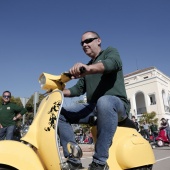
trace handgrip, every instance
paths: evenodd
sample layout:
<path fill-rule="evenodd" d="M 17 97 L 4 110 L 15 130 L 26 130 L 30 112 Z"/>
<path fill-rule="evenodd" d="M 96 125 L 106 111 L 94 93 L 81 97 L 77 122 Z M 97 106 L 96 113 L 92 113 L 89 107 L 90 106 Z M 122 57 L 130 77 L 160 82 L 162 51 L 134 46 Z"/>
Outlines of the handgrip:
<path fill-rule="evenodd" d="M 85 67 L 80 67 L 79 69 L 81 74 L 85 73 L 86 71 Z M 68 72 L 64 72 L 66 73 L 62 73 L 71 79 L 72 75 Z"/>
<path fill-rule="evenodd" d="M 85 66 L 84 68 L 83 66 L 79 68 L 81 74 L 85 73 L 86 71 Z"/>

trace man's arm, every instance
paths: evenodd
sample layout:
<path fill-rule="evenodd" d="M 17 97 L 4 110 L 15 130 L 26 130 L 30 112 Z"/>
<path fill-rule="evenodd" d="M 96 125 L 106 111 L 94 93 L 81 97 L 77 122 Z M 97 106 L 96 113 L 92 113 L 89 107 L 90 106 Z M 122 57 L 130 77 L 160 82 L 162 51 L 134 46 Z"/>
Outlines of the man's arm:
<path fill-rule="evenodd" d="M 87 66 L 89 68 L 85 69 L 87 70 L 87 74 L 92 74 L 103 73 L 105 68 L 104 67 L 103 63 L 102 62 L 98 62 L 98 63 Z"/>
<path fill-rule="evenodd" d="M 64 97 L 70 97 L 71 93 L 69 89 L 64 89 L 63 92 Z"/>
<path fill-rule="evenodd" d="M 19 119 L 22 115 L 19 113 L 12 119 L 15 120 Z"/>
<path fill-rule="evenodd" d="M 24 115 L 27 111 L 27 109 L 16 104 L 13 105 L 15 111 L 15 115 L 17 115 L 12 119 L 15 120 L 16 120 L 22 117 L 22 115 Z"/>
<path fill-rule="evenodd" d="M 103 73 L 105 68 L 104 67 L 103 63 L 101 62 L 98 63 L 90 65 L 87 65 L 80 63 L 75 64 L 69 71 L 72 76 L 73 79 L 76 78 L 84 77 L 85 75 L 92 74 Z M 81 73 L 80 70 L 81 67 L 84 67 L 85 71 L 84 73 Z"/>

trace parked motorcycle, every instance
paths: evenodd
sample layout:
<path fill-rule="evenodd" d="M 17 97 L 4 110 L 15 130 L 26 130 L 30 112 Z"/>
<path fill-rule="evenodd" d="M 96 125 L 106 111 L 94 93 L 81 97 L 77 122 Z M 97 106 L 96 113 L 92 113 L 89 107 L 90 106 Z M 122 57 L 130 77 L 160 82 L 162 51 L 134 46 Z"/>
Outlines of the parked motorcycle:
<path fill-rule="evenodd" d="M 25 123 L 20 125 L 16 125 L 15 129 L 14 130 L 13 140 L 17 141 L 21 141 L 19 140 L 26 134 L 28 130 L 30 125 L 31 125 L 31 120 L 30 120 Z"/>
<path fill-rule="evenodd" d="M 64 98 L 62 91 L 65 87 L 66 82 L 70 81 L 70 74 L 64 73 L 58 76 L 53 75 L 44 73 L 40 76 L 39 81 L 41 85 L 41 88 L 47 91 L 44 98 L 41 103 L 39 107 L 36 115 L 32 123 L 28 128 L 29 128 L 26 134 L 21 138 L 21 142 L 8 140 L 0 141 L 0 168 L 7 170 L 69 170 L 65 161 L 62 156 L 62 152 L 59 147 L 57 130 L 58 128 L 58 120 L 59 116 L 63 103 Z M 151 147 L 148 141 L 143 138 L 135 129 L 126 127 L 122 127 L 121 124 L 117 129 L 111 146 L 109 150 L 109 157 L 107 162 L 110 170 L 151 170 L 153 165 L 155 162 L 155 158 Z M 82 158 L 82 151 L 78 144 L 68 143 L 68 150 L 74 157 L 78 158 Z M 97 130 L 96 126 L 92 126 L 91 130 L 92 132 L 94 145 L 97 140 Z"/>
<path fill-rule="evenodd" d="M 165 129 L 166 128 L 160 128 L 158 135 L 156 138 L 156 142 L 159 147 L 165 146 L 166 144 L 169 145 L 170 143 L 169 139 L 168 138 L 167 133 Z"/>
<path fill-rule="evenodd" d="M 20 132 L 22 125 L 17 125 L 14 130 L 13 139 L 13 140 L 18 141 L 20 141 L 21 135 L 21 130 Z"/>

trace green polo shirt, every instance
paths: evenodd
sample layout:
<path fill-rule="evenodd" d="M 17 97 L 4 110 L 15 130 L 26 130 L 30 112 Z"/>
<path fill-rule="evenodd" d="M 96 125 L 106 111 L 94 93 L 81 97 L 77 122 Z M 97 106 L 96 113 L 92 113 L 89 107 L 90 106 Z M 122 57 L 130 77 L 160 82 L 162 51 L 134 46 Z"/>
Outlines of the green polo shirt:
<path fill-rule="evenodd" d="M 99 98 L 104 95 L 111 95 L 119 97 L 123 102 L 127 111 L 128 114 L 130 109 L 130 104 L 127 98 L 124 81 L 124 78 L 122 68 L 122 62 L 118 53 L 117 49 L 110 47 L 109 47 L 105 50 L 101 51 L 97 58 L 93 61 L 92 60 L 86 65 L 94 64 L 100 62 L 102 62 L 104 66 L 104 73 L 102 74 L 95 74 L 87 75 L 84 77 L 79 79 L 77 83 L 77 84 L 70 88 L 69 88 L 72 97 L 74 96 L 78 96 L 82 95 L 86 92 L 87 98 L 87 102 L 90 103 L 96 103 Z"/>
<path fill-rule="evenodd" d="M 10 125 L 15 125 L 16 121 L 13 120 L 13 119 L 16 115 L 20 113 L 22 115 L 24 115 L 27 111 L 26 109 L 22 107 L 17 105 L 17 104 L 9 102 L 10 103 L 4 104 L 1 103 L 0 106 L 0 123 L 3 127 L 12 126 Z"/>

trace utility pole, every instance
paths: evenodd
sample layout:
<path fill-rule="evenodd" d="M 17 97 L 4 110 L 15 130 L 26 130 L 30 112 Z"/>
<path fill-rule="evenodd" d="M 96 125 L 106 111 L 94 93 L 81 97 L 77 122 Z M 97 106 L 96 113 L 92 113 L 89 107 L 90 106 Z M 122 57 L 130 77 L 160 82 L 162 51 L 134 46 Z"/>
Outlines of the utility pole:
<path fill-rule="evenodd" d="M 35 118 L 37 108 L 37 104 L 39 101 L 39 92 L 35 92 L 34 94 L 34 98 L 33 102 L 34 106 L 34 116 Z"/>
<path fill-rule="evenodd" d="M 27 101 L 28 103 L 29 98 L 20 98 L 20 99 L 22 103 L 24 108 L 25 108 Z M 23 116 L 23 124 L 25 124 L 25 113 Z"/>

